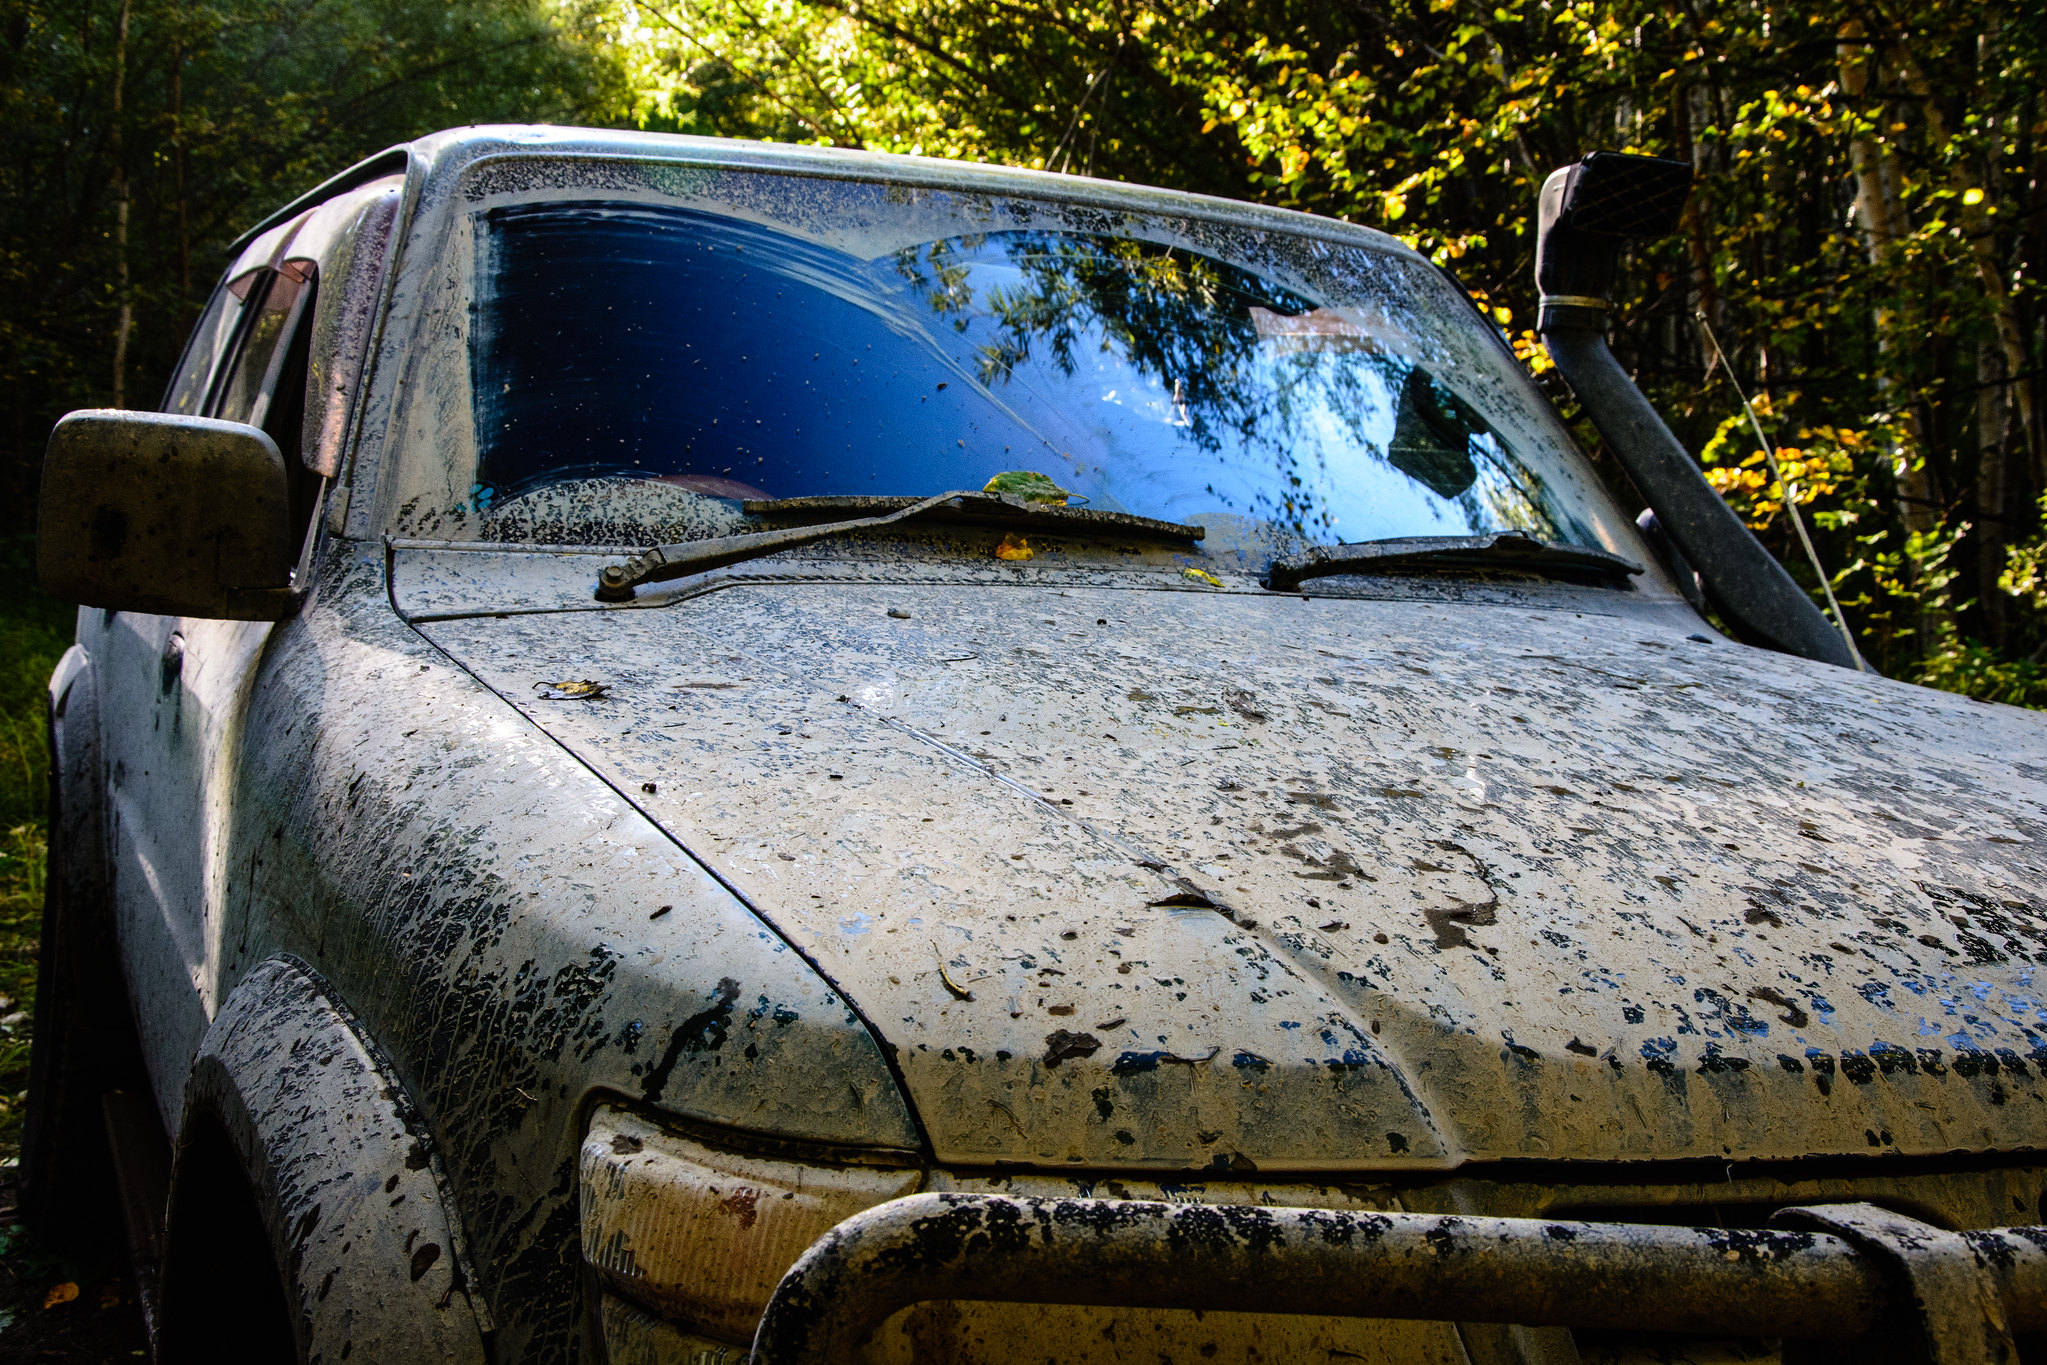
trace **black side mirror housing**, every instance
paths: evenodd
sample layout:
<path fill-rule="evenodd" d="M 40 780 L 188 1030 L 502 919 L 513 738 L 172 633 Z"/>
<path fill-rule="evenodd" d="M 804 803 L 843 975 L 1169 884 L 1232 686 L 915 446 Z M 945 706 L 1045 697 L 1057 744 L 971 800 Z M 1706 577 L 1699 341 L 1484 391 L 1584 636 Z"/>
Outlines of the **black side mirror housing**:
<path fill-rule="evenodd" d="M 62 418 L 52 432 L 43 467 L 38 534 L 38 575 L 46 592 L 84 605 L 157 614 L 233 620 L 280 620 L 297 610 L 292 577 L 297 548 L 285 461 L 271 438 L 256 427 L 212 419 L 122 410 L 80 410 Z"/>

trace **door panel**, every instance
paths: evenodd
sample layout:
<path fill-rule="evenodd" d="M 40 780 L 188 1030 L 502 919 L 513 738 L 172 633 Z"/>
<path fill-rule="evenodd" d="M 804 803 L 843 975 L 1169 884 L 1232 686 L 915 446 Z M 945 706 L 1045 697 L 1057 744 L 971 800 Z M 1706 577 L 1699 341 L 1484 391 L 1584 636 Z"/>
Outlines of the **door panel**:
<path fill-rule="evenodd" d="M 239 821 L 264 820 L 268 813 L 237 801 L 246 716 L 272 641 L 297 623 L 229 622 L 94 611 L 80 614 L 80 638 L 100 670 L 110 855 L 123 961 L 160 1110 L 170 1130 L 178 1129 L 190 1061 L 232 981 L 238 946 L 223 937 L 246 932 L 225 920 L 252 868 L 228 864 Z M 167 396 L 165 409 L 258 424 L 275 440 L 292 478 L 292 507 L 302 526 L 312 529 L 324 480 L 341 467 L 347 414 L 370 335 L 398 201 L 395 178 L 316 209 L 278 234 L 281 243 L 242 260 L 204 314 Z"/>
<path fill-rule="evenodd" d="M 225 863 L 235 814 L 233 795 L 243 716 L 273 624 L 119 613 L 108 621 L 97 653 L 106 660 L 106 724 L 113 891 L 124 965 L 160 1112 L 173 1132 L 181 1115 L 186 1071 L 220 1001 L 223 912 L 236 871 Z M 288 261 L 247 284 L 239 331 L 230 340 L 232 358 L 218 365 L 209 415 L 263 426 L 277 442 L 293 474 L 305 481 L 299 456 L 314 268 L 311 261 Z"/>
<path fill-rule="evenodd" d="M 112 892 L 126 973 L 161 1114 L 173 1126 L 180 1112 L 186 1068 L 216 1008 L 220 908 L 229 870 L 221 864 L 230 813 L 217 776 L 231 770 L 248 680 L 271 628 L 268 623 L 209 621 L 120 613 L 103 634 L 100 650 L 108 678 L 120 680 L 102 695 L 105 734 L 112 738 L 109 779 Z"/>

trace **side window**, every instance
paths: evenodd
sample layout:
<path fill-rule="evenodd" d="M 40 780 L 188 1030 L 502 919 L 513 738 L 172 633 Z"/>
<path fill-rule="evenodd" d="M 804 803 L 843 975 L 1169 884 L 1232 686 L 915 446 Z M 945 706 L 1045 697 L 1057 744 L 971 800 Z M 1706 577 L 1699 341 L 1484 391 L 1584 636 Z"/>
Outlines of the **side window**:
<path fill-rule="evenodd" d="M 281 263 L 261 285 L 261 297 L 252 292 L 247 307 L 252 310 L 243 328 L 236 355 L 210 415 L 261 427 L 273 439 L 282 455 L 290 485 L 293 520 L 303 528 L 309 524 L 319 492 L 320 476 L 305 466 L 302 449 L 316 279 L 315 262 L 295 258 Z"/>
<path fill-rule="evenodd" d="M 168 413 L 195 415 L 203 413 L 209 385 L 218 361 L 231 339 L 249 293 L 267 272 L 248 270 L 215 291 L 190 337 L 161 409 Z"/>
<path fill-rule="evenodd" d="M 269 273 L 245 305 L 253 311 L 243 328 L 235 359 L 209 415 L 262 427 L 276 396 L 284 388 L 282 368 L 290 348 L 289 344 L 312 293 L 314 263 L 303 260 L 288 260 Z M 305 379 L 303 373 L 296 377 L 301 388 Z"/>

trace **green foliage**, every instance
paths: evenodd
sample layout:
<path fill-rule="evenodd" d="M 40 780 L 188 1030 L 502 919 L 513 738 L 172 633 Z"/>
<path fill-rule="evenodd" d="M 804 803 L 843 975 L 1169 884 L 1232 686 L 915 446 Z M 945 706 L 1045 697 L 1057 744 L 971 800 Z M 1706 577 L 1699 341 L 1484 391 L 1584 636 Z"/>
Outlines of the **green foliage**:
<path fill-rule="evenodd" d="M 30 531 L 42 445 L 55 418 L 68 409 L 102 405 L 154 407 L 196 314 L 224 265 L 227 242 L 263 215 L 365 155 L 441 127 L 482 121 L 605 121 L 624 106 L 623 68 L 578 0 L 94 0 L 59 6 L 44 0 L 0 0 L 0 124 L 9 134 L 0 169 L 0 440 L 0 502 L 11 534 Z M 126 360 L 117 385 L 115 359 L 123 303 L 132 310 Z"/>
<path fill-rule="evenodd" d="M 14 600 L 0 608 L 0 831 L 42 821 L 47 794 L 46 690 L 51 671 L 70 641 L 76 609 L 56 601 L 31 588 L 14 588 Z M 18 582 L 22 568 L 7 569 L 8 577 Z M 0 862 L 0 878 L 7 876 L 8 863 Z"/>
<path fill-rule="evenodd" d="M 48 763 L 45 716 L 48 678 L 71 637 L 75 610 L 28 588 L 0 609 L 0 1159 L 12 1154 L 18 1144 L 22 1097 L 27 1083 L 29 1032 L 25 1017 L 33 1011 L 35 955 L 40 929 L 43 890 Z M 16 563 L 8 573 L 16 581 L 25 566 Z"/>
<path fill-rule="evenodd" d="M 41 825 L 25 823 L 0 831 L 0 1160 L 12 1159 L 18 1152 L 28 1077 L 37 952 L 41 922 L 45 842 Z"/>
<path fill-rule="evenodd" d="M 17 1143 L 29 1030 L 15 1015 L 31 1010 L 42 900 L 47 760 L 44 714 L 46 680 L 71 635 L 73 610 L 33 591 L 28 545 L 43 444 L 55 419 L 68 409 L 115 404 L 153 408 L 234 237 L 257 219 L 366 154 L 442 127 L 477 121 L 606 121 L 625 107 L 624 67 L 578 0 L 91 0 L 58 6 L 45 0 L 0 0 L 0 124 L 8 133 L 0 164 L 0 492 L 0 568 L 9 586 L 0 591 L 0 1156 Z M 130 321 L 123 365 L 115 366 L 124 304 Z"/>
<path fill-rule="evenodd" d="M 1943 639 L 1939 647 L 1921 662 L 1912 681 L 1986 700 L 2033 708 L 2047 708 L 2047 675 L 2033 659 L 2005 660 L 1981 644 L 1950 635 Z"/>
<path fill-rule="evenodd" d="M 1889 6 L 1694 0 L 1679 6 L 1592 0 L 1110 0 L 606 0 L 643 125 L 975 158 L 1136 180 L 1308 209 L 1393 231 L 1459 274 L 1539 377 L 1549 369 L 1531 327 L 1534 193 L 1548 171 L 1601 147 L 1688 159 L 1699 184 L 1679 237 L 1629 248 L 1615 314 L 1615 346 L 1694 449 L 1714 443 L 1718 483 L 1801 580 L 1816 588 L 1738 406 L 1694 316 L 1703 313 L 1786 449 L 1784 462 L 1866 654 L 1889 672 L 1949 686 L 2009 687 L 1993 669 L 2047 646 L 2047 601 L 2032 589 L 2047 450 L 2031 398 L 2044 347 L 2036 277 L 2047 226 L 2037 194 L 2047 8 L 2040 0 Z M 1593 440 L 1594 460 L 1631 496 Z"/>

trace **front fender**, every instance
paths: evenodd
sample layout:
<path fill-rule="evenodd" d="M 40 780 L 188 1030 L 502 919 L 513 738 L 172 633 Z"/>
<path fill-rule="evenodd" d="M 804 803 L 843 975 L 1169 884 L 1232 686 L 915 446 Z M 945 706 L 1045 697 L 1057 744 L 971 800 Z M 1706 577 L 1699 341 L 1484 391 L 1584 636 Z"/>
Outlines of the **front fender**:
<path fill-rule="evenodd" d="M 223 982 L 283 954 L 310 965 L 363 1020 L 426 1117 L 475 1260 L 478 1301 L 489 1301 L 500 1360 L 563 1361 L 588 1357 L 575 1166 L 591 1104 L 625 1099 L 685 1122 L 831 1146 L 916 1150 L 921 1138 L 879 1043 L 828 980 L 622 794 L 390 612 L 377 553 L 357 546 L 354 560 L 328 559 L 308 608 L 277 640 L 255 685 L 236 774 L 237 814 L 219 936 Z"/>
<path fill-rule="evenodd" d="M 166 1233 L 165 1331 L 172 1332 L 225 1306 L 181 1301 L 181 1223 L 212 1216 L 187 1179 L 187 1155 L 205 1135 L 223 1134 L 245 1173 L 273 1253 L 302 1359 L 444 1362 L 448 1365 L 485 1365 L 486 1308 L 470 1296 L 467 1260 L 430 1140 L 401 1085 L 325 982 L 297 960 L 277 956 L 255 967 L 231 993 L 206 1034 L 189 1079 Z"/>

